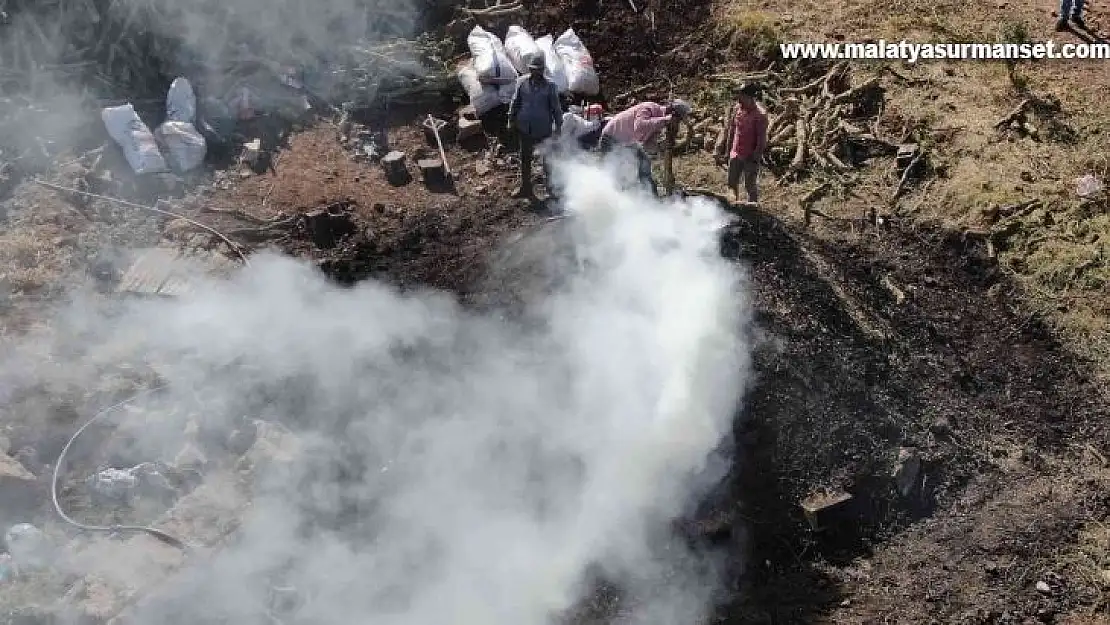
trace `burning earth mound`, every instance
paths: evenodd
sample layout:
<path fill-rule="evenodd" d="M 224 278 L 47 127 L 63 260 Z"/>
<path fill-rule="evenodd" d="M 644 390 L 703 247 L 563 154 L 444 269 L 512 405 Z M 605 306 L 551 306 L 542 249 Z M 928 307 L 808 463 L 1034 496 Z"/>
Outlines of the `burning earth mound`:
<path fill-rule="evenodd" d="M 707 608 L 720 573 L 709 556 L 693 551 L 671 533 L 671 522 L 724 476 L 728 462 L 714 453 L 731 428 L 748 372 L 747 307 L 741 272 L 718 254 L 716 207 L 707 204 L 669 205 L 615 190 L 609 173 L 570 163 L 567 173 L 585 182 L 566 199 L 577 211 L 568 231 L 589 270 L 569 276 L 554 290 L 522 301 L 534 322 L 525 325 L 462 309 L 444 294 L 406 294 L 372 281 L 341 290 L 303 262 L 261 254 L 227 282 L 210 282 L 175 300 L 135 302 L 111 313 L 88 303 L 66 316 L 42 351 L 80 350 L 90 356 L 71 376 L 91 378 L 120 363 L 145 363 L 157 370 L 166 390 L 108 419 L 116 426 L 74 443 L 74 455 L 63 471 L 66 506 L 78 502 L 88 474 L 114 456 L 120 461 L 156 460 L 197 480 L 179 479 L 176 504 L 152 523 L 192 546 L 184 553 L 142 535 L 90 541 L 86 534 L 63 538 L 64 526 L 47 528 L 59 546 L 52 565 L 16 583 L 48 588 L 76 575 L 84 580 L 54 610 L 125 623 L 167 623 L 219 619 L 330 623 L 360 618 L 400 624 L 434 622 L 543 623 L 574 608 L 597 574 L 623 588 L 630 622 L 660 624 L 692 621 Z M 98 505 L 91 500 L 71 515 L 96 515 Z"/>

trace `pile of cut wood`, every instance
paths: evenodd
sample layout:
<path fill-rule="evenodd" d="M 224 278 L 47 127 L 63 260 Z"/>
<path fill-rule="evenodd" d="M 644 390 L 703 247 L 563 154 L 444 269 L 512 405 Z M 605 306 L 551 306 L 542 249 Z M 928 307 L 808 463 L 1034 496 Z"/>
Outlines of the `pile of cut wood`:
<path fill-rule="evenodd" d="M 881 138 L 878 126 L 884 93 L 877 77 L 873 77 L 852 85 L 848 63 L 838 63 L 816 78 L 799 85 L 793 76 L 772 71 L 736 76 L 719 76 L 729 82 L 757 81 L 763 88 L 762 100 L 769 110 L 769 160 L 792 177 L 807 171 L 833 176 L 850 172 L 871 157 L 896 155 L 898 148 L 896 142 Z M 729 116 L 719 109 L 709 113 L 697 111 L 684 132 L 680 132 L 674 148 L 679 152 L 691 149 L 701 149 L 718 154 L 725 153 Z"/>

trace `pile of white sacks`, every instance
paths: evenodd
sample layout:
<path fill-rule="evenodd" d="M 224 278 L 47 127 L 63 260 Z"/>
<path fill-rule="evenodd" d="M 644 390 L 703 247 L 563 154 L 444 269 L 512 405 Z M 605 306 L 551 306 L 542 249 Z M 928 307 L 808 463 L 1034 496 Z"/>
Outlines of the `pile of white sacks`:
<path fill-rule="evenodd" d="M 110 136 L 121 148 L 129 165 L 138 175 L 167 173 L 171 170 L 182 173 L 200 167 L 205 157 L 207 148 L 205 140 L 194 125 L 197 113 L 197 100 L 194 90 L 187 79 L 180 77 L 173 81 L 167 94 L 166 111 L 166 121 L 152 133 L 149 128 L 140 118 L 131 103 L 103 109 L 101 115 Z"/>
<path fill-rule="evenodd" d="M 554 40 L 549 34 L 536 40 L 521 27 L 515 25 L 508 28 L 504 41 L 477 25 L 468 36 L 468 46 L 472 58 L 460 67 L 458 73 L 460 81 L 478 115 L 482 115 L 501 104 L 508 104 L 513 96 L 516 79 L 526 73 L 529 61 L 536 56 L 542 56 L 545 62 L 545 76 L 556 85 L 561 93 L 572 93 L 589 96 L 597 95 L 600 89 L 599 80 L 591 54 L 571 28 Z"/>

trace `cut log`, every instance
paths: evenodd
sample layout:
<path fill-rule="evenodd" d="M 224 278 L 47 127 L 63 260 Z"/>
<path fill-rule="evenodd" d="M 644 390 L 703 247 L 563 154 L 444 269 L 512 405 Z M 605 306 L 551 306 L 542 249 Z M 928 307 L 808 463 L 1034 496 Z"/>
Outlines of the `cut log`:
<path fill-rule="evenodd" d="M 850 494 L 843 492 L 829 492 L 825 493 L 816 493 L 806 498 L 800 505 L 806 518 L 812 529 L 817 530 L 825 529 L 838 522 L 846 520 L 851 516 L 853 499 Z"/>
<path fill-rule="evenodd" d="M 326 209 L 318 209 L 304 214 L 304 221 L 305 227 L 313 242 L 319 249 L 330 249 L 335 248 L 339 240 L 354 233 L 356 226 L 350 214 L 342 211 Z"/>
<path fill-rule="evenodd" d="M 421 171 L 425 184 L 432 184 L 441 183 L 446 181 L 446 174 L 442 160 L 435 158 L 422 159 L 417 162 L 417 166 Z"/>
<path fill-rule="evenodd" d="M 458 122 L 458 132 L 457 141 L 461 143 L 471 139 L 482 135 L 482 123 L 476 119 L 467 118 L 460 115 Z"/>
<path fill-rule="evenodd" d="M 402 186 L 411 181 L 411 176 L 406 165 L 406 156 L 404 152 L 400 151 L 391 151 L 381 161 L 387 180 L 392 186 Z"/>

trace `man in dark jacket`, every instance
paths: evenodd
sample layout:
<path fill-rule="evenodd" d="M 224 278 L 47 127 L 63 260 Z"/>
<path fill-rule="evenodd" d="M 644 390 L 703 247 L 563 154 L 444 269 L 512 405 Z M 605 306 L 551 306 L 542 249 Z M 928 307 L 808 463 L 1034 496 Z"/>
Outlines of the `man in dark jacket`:
<path fill-rule="evenodd" d="M 517 81 L 515 93 L 510 103 L 508 115 L 510 128 L 515 127 L 519 135 L 520 151 L 521 186 L 512 196 L 517 198 L 533 197 L 531 169 L 535 146 L 560 131 L 562 123 L 562 110 L 556 85 L 544 77 L 545 69 L 543 55 L 537 55 L 528 62 L 529 75 L 520 77 Z M 545 173 L 548 166 L 545 162 Z"/>

